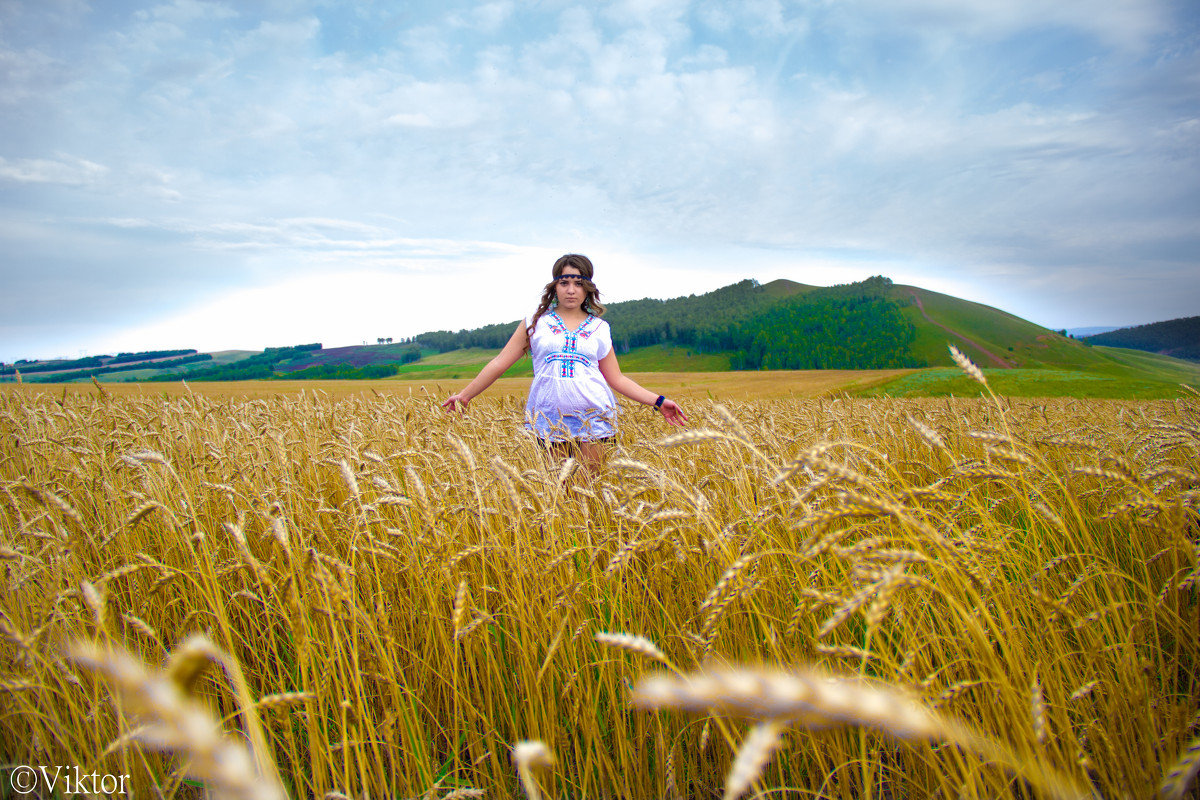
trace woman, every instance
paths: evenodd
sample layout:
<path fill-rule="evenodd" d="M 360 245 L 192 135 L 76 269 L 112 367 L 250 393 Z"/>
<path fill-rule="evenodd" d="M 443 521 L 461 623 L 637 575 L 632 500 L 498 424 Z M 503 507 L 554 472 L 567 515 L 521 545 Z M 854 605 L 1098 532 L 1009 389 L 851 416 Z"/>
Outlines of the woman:
<path fill-rule="evenodd" d="M 539 307 L 532 317 L 521 321 L 505 346 L 460 393 L 451 396 L 443 405 L 449 410 L 462 410 L 476 396 L 484 391 L 526 352 L 530 352 L 534 363 L 534 376 L 526 406 L 526 428 L 561 456 L 577 453 L 592 470 L 603 462 L 605 444 L 614 438 L 617 409 L 612 389 L 637 402 L 657 407 L 669 424 L 682 426 L 687 419 L 677 402 L 655 395 L 621 373 L 612 344 L 609 324 L 600 318 L 605 309 L 599 302 L 599 293 L 593 282 L 593 265 L 585 255 L 568 254 L 555 261 L 552 281 L 546 286 Z"/>

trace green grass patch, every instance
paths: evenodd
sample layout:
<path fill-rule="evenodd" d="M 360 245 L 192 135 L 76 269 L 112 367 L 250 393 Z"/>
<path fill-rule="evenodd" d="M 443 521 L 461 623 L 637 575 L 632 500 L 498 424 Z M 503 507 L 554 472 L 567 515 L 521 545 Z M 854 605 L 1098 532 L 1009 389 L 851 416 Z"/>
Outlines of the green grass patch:
<path fill-rule="evenodd" d="M 1179 383 L 1066 370 L 1012 369 L 984 369 L 990 388 L 998 395 L 1018 397 L 1068 397 L 1106 399 L 1167 399 L 1179 396 Z M 956 368 L 932 368 L 914 372 L 852 394 L 864 397 L 972 397 L 984 392 L 984 388 Z"/>
<path fill-rule="evenodd" d="M 1127 375 L 1134 374 L 1148 379 L 1176 383 L 1187 383 L 1194 386 L 1200 383 L 1200 364 L 1195 363 L 1159 354 L 1129 349 L 1098 346 L 1089 349 L 1105 362 L 1107 370 L 1114 374 Z"/>
<path fill-rule="evenodd" d="M 467 348 L 423 357 L 421 361 L 399 366 L 399 373 L 394 379 L 418 379 L 422 380 L 437 379 L 458 380 L 474 378 L 478 373 L 498 352 L 481 348 Z M 533 375 L 532 362 L 528 357 L 523 357 L 501 377 L 527 377 Z"/>
<path fill-rule="evenodd" d="M 730 370 L 730 357 L 728 353 L 709 354 L 705 353 L 696 353 L 687 348 L 656 345 L 632 349 L 627 353 L 618 355 L 618 361 L 623 372 L 721 372 Z"/>
<path fill-rule="evenodd" d="M 730 368 L 729 354 L 698 354 L 687 348 L 654 346 L 631 349 L 628 353 L 617 355 L 622 372 L 727 372 Z M 397 379 L 472 379 L 498 352 L 479 348 L 468 348 L 434 355 L 417 362 L 401 366 Z M 533 375 L 533 361 L 526 355 L 505 373 L 503 377 L 529 377 Z"/>

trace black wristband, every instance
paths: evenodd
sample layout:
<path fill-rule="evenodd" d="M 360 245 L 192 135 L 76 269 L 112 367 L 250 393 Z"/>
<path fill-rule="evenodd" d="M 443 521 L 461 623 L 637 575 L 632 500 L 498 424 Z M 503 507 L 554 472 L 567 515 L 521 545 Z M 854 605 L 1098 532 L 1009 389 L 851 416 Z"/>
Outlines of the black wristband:
<path fill-rule="evenodd" d="M 654 405 L 656 408 L 661 409 L 663 403 L 666 397 L 659 395 Z"/>

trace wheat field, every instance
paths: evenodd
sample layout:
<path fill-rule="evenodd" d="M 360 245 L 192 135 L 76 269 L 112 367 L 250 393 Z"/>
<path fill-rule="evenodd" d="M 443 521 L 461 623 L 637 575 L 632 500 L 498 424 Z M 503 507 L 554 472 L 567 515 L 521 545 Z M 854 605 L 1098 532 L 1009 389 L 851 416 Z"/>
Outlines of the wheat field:
<path fill-rule="evenodd" d="M 520 399 L 479 397 L 464 418 L 444 413 L 430 395 L 333 398 L 314 390 L 252 398 L 113 394 L 102 387 L 60 397 L 18 386 L 0 392 L 0 697 L 0 760 L 11 765 L 64 765 L 128 776 L 137 797 L 377 798 L 546 797 L 706 798 L 1147 797 L 1188 795 L 1198 766 L 1200 397 L 1183 389 L 1177 401 L 1008 400 L 990 395 L 956 400 L 776 399 L 689 403 L 690 428 L 677 434 L 650 411 L 624 407 L 619 440 L 603 470 L 550 459 L 523 434 Z"/>

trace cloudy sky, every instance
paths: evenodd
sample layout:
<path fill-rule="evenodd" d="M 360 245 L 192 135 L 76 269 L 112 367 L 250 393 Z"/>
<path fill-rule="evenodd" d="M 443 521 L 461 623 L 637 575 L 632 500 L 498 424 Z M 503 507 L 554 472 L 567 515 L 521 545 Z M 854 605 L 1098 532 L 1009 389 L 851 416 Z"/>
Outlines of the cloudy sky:
<path fill-rule="evenodd" d="M 748 277 L 829 285 L 878 275 L 994 305 L 1049 327 L 1137 324 L 1200 313 L 1200 6 L 1193 0 L 532 0 L 524 2 L 269 0 L 142 2 L 129 0 L 0 0 L 0 361 L 177 347 L 252 349 L 321 340 L 327 347 L 516 319 L 530 309 L 555 257 L 572 250 L 592 255 L 605 301 L 699 293 Z"/>

